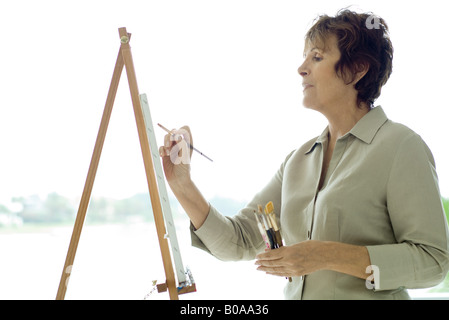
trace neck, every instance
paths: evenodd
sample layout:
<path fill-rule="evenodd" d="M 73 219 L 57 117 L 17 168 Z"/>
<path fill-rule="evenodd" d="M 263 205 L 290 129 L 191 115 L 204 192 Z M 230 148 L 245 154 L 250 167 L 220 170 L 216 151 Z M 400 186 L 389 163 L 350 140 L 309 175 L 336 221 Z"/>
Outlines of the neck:
<path fill-rule="evenodd" d="M 350 107 L 334 109 L 339 111 L 325 115 L 328 120 L 329 124 L 329 141 L 334 142 L 341 137 L 351 130 L 360 119 L 369 112 L 370 108 L 365 104 L 360 107 L 354 106 Z"/>

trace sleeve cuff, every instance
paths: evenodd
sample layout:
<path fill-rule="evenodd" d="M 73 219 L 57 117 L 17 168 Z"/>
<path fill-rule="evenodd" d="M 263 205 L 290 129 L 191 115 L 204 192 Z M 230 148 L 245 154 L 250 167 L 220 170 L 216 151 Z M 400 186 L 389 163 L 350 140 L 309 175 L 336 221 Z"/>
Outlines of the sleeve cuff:
<path fill-rule="evenodd" d="M 369 253 L 371 264 L 367 269 L 367 273 L 372 273 L 372 278 L 374 281 L 374 290 L 394 290 L 404 286 L 411 280 L 406 278 L 409 276 L 413 276 L 414 272 L 413 267 L 413 262 L 408 252 L 407 243 L 401 244 L 366 246 Z"/>

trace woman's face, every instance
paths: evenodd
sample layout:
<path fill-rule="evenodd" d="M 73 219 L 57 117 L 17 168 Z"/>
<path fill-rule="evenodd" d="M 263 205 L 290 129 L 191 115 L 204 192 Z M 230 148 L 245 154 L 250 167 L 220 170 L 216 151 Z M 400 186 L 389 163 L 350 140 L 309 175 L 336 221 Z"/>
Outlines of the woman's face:
<path fill-rule="evenodd" d="M 328 112 L 337 111 L 338 106 L 349 102 L 356 101 L 357 93 L 353 84 L 346 84 L 344 80 L 338 76 L 335 70 L 335 65 L 339 60 L 341 55 L 337 45 L 337 38 L 331 34 L 326 40 L 325 44 L 319 47 L 307 40 L 304 52 L 304 63 L 298 68 L 298 72 L 303 78 L 303 105 L 307 108 L 313 109 L 324 113 Z"/>

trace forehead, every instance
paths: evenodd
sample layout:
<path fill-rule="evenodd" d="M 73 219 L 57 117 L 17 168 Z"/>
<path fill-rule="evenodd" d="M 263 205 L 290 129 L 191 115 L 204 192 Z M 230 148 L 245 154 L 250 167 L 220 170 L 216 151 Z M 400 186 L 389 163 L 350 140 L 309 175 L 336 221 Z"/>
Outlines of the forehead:
<path fill-rule="evenodd" d="M 334 54 L 339 54 L 340 52 L 338 48 L 338 44 L 337 37 L 333 34 L 328 34 L 327 36 L 317 37 L 312 38 L 314 39 L 307 38 L 305 41 L 304 52 L 304 56 L 307 56 L 310 52 L 317 51 L 321 53 L 326 53 L 331 55 Z"/>

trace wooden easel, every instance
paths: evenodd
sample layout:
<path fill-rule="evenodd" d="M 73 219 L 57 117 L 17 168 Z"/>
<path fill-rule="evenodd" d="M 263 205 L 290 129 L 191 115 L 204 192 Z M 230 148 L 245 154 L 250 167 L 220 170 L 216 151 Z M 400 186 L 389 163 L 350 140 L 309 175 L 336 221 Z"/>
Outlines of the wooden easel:
<path fill-rule="evenodd" d="M 63 300 L 67 289 L 68 280 L 74 260 L 82 229 L 90 199 L 94 181 L 100 158 L 119 82 L 123 68 L 125 65 L 131 96 L 138 132 L 153 212 L 166 278 L 166 283 L 157 286 L 160 292 L 168 288 L 169 296 L 171 300 L 177 300 L 179 294 L 195 291 L 195 284 L 178 289 L 175 278 L 167 236 L 159 191 L 155 169 L 146 127 L 144 113 L 142 109 L 133 61 L 129 43 L 131 34 L 126 32 L 126 28 L 119 28 L 119 33 L 121 44 L 111 82 L 92 157 L 74 226 L 73 231 L 56 298 L 58 300 Z"/>

